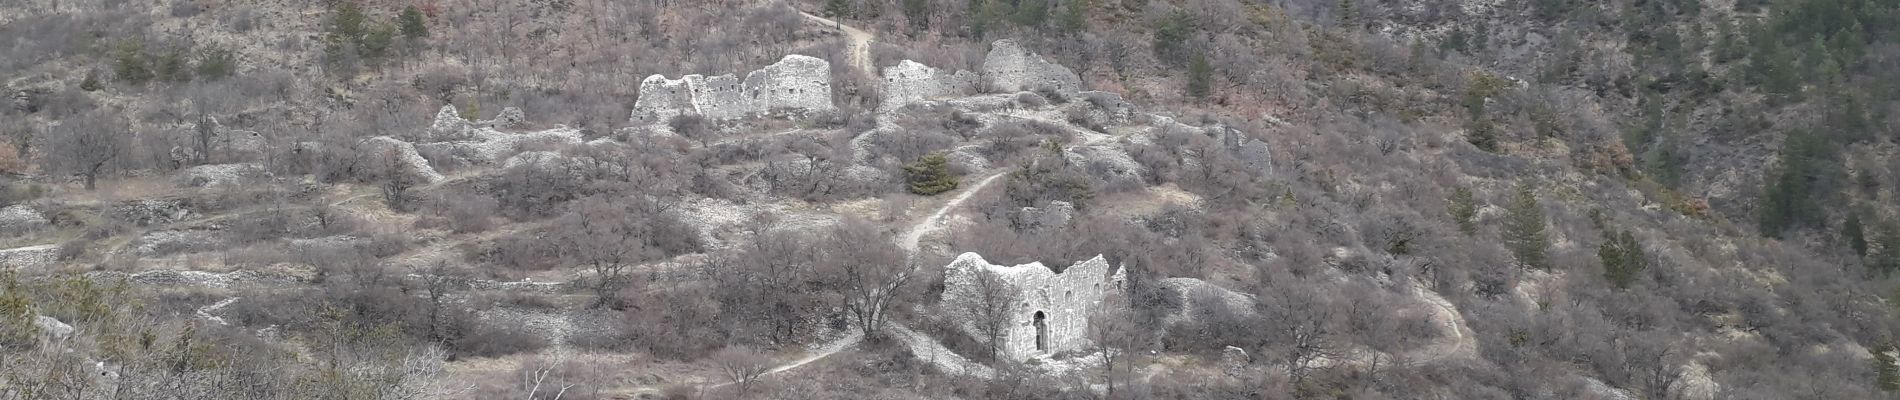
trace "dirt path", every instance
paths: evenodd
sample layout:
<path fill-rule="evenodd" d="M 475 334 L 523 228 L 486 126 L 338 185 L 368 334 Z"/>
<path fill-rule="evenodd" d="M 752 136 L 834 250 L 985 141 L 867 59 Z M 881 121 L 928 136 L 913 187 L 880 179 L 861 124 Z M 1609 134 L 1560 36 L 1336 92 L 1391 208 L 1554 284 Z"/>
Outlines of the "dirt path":
<path fill-rule="evenodd" d="M 814 349 L 813 353 L 785 364 L 770 369 L 761 374 L 760 377 L 768 376 L 798 368 L 829 356 L 854 346 L 864 338 L 860 330 L 851 330 L 849 334 L 832 342 Z M 736 383 L 728 381 L 706 386 L 706 389 L 718 388 Z"/>
<path fill-rule="evenodd" d="M 1419 283 L 1414 288 L 1419 298 L 1430 304 L 1435 311 L 1433 321 L 1442 324 L 1447 335 L 1442 341 L 1418 350 L 1412 357 L 1417 360 L 1429 362 L 1454 358 L 1477 359 L 1477 347 L 1476 338 L 1467 335 L 1466 322 L 1453 303 Z"/>
<path fill-rule="evenodd" d="M 998 178 L 1004 176 L 1008 172 L 999 172 L 985 178 L 974 185 L 970 186 L 946 203 L 931 215 L 910 228 L 906 234 L 902 236 L 900 244 L 907 254 L 913 257 L 919 250 L 921 238 L 929 233 L 939 230 L 943 227 L 944 219 L 948 213 L 961 205 Z"/>
<path fill-rule="evenodd" d="M 812 22 L 839 30 L 847 40 L 848 62 L 868 77 L 875 77 L 878 72 L 875 68 L 870 51 L 870 42 L 875 41 L 875 36 L 862 30 L 849 26 L 845 26 L 836 21 L 801 11 L 800 14 Z"/>

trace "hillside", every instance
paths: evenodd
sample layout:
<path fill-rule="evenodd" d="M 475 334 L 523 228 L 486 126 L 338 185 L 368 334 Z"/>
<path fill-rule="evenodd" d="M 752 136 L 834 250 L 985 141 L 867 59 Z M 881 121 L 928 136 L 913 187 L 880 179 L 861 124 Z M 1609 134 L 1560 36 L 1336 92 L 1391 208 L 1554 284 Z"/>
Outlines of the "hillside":
<path fill-rule="evenodd" d="M 1680 399 L 1885 398 L 1900 390 L 1893 271 L 1900 269 L 1900 133 L 1896 132 L 1900 7 L 1873 0 L 1273 2 L 1223 0 L 389 1 L 29 0 L 0 5 L 0 134 L 0 398 L 563 398 L 1531 398 Z"/>

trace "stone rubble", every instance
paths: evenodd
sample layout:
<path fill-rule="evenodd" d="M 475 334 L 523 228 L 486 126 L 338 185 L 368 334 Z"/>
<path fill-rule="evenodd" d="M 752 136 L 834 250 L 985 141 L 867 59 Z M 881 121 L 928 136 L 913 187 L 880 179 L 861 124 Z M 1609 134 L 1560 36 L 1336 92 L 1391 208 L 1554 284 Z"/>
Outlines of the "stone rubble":
<path fill-rule="evenodd" d="M 417 150 L 415 145 L 398 139 L 386 136 L 379 136 L 365 140 L 363 147 L 366 155 L 372 157 L 383 155 L 393 156 L 401 173 L 417 181 L 427 183 L 441 182 L 445 177 L 435 171 L 427 159 L 423 158 Z"/>
<path fill-rule="evenodd" d="M 46 244 L 0 250 L 0 268 L 12 267 L 17 268 L 32 268 L 49 265 L 56 261 L 59 249 L 59 244 Z"/>
<path fill-rule="evenodd" d="M 30 206 L 23 204 L 17 204 L 0 209 L 0 233 L 14 234 L 48 225 L 49 221 L 44 215 Z"/>
<path fill-rule="evenodd" d="M 184 187 L 227 187 L 248 185 L 268 181 L 271 175 L 262 165 L 251 163 L 239 164 L 211 164 L 194 166 L 179 172 L 173 181 L 178 185 Z"/>

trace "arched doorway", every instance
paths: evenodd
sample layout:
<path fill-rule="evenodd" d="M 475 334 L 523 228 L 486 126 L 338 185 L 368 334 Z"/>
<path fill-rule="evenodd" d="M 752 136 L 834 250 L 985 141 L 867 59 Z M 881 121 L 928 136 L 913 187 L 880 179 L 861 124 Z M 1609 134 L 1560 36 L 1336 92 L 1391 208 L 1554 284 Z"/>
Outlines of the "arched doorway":
<path fill-rule="evenodd" d="M 1048 348 L 1047 339 L 1047 329 L 1044 312 L 1038 310 L 1033 316 L 1033 325 L 1036 331 L 1035 336 L 1035 347 L 1038 352 L 1046 352 Z"/>

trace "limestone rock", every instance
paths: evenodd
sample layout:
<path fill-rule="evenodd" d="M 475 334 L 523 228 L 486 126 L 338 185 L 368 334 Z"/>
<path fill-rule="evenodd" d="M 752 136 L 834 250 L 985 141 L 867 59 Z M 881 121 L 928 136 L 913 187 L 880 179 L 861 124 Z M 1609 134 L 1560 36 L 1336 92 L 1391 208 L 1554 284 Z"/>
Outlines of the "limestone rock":
<path fill-rule="evenodd" d="M 458 139 L 464 136 L 466 131 L 470 128 L 470 123 L 461 117 L 459 112 L 453 105 L 445 105 L 438 111 L 433 122 L 424 136 L 412 138 L 421 142 L 429 142 Z"/>
<path fill-rule="evenodd" d="M 1075 214 L 1075 208 L 1072 203 L 1061 201 L 1052 201 L 1047 207 L 1023 207 L 1016 215 L 1016 225 L 1018 229 L 1027 232 L 1044 232 L 1065 226 Z"/>
<path fill-rule="evenodd" d="M 267 180 L 272 176 L 262 165 L 245 163 L 243 164 L 221 164 L 201 165 L 188 168 L 182 171 L 174 178 L 174 182 L 180 186 L 187 187 L 209 187 L 238 186 L 259 183 Z"/>
<path fill-rule="evenodd" d="M 57 341 L 64 340 L 68 338 L 75 332 L 75 328 L 52 317 L 40 315 L 35 318 L 35 325 L 40 329 L 41 333 L 45 338 Z"/>
<path fill-rule="evenodd" d="M 43 214 L 29 206 L 22 204 L 17 204 L 0 209 L 0 233 L 17 233 L 47 225 L 49 221 Z"/>
<path fill-rule="evenodd" d="M 203 230 L 159 230 L 146 233 L 133 241 L 127 250 L 141 256 L 159 256 L 217 248 L 223 244 L 224 240 L 215 231 Z"/>
<path fill-rule="evenodd" d="M 1126 275 L 1119 268 L 1113 275 L 1109 275 L 1107 261 L 1101 256 L 1077 263 L 1058 273 L 1040 263 L 1006 266 L 991 264 L 975 253 L 963 253 L 945 268 L 945 289 L 941 298 L 945 311 L 953 315 L 953 319 L 968 323 L 975 320 L 974 315 L 965 315 L 980 298 L 978 286 L 983 274 L 993 274 L 1009 285 L 1016 297 L 1010 312 L 1013 316 L 998 346 L 1008 358 L 1018 360 L 1065 351 L 1082 350 L 1089 344 L 1086 335 L 1089 317 L 1108 293 L 1121 289 Z M 964 329 L 974 332 L 974 324 L 965 324 Z"/>
<path fill-rule="evenodd" d="M 186 286 L 217 287 L 227 287 L 240 284 L 282 284 L 295 283 L 296 279 L 280 276 L 274 276 L 247 270 L 241 270 L 223 273 L 186 270 L 153 270 L 124 276 L 127 281 L 135 284 L 173 287 Z"/>
<path fill-rule="evenodd" d="M 1159 281 L 1160 286 L 1174 292 L 1181 307 L 1178 312 L 1163 318 L 1170 326 L 1191 321 L 1201 308 L 1206 307 L 1225 306 L 1228 310 L 1248 315 L 1253 314 L 1253 298 L 1249 295 L 1233 291 L 1195 278 L 1166 278 Z"/>
<path fill-rule="evenodd" d="M 108 211 L 108 215 L 115 220 L 132 223 L 138 226 L 162 225 L 180 221 L 189 216 L 192 212 L 189 205 L 182 199 L 140 199 L 124 201 L 113 205 Z"/>
<path fill-rule="evenodd" d="M 1076 94 L 1084 101 L 1080 102 L 1093 107 L 1103 114 L 1104 121 L 1095 121 L 1106 125 L 1127 125 L 1134 116 L 1136 110 L 1133 104 L 1124 100 L 1119 94 L 1100 91 L 1084 91 Z"/>
<path fill-rule="evenodd" d="M 965 145 L 953 149 L 946 154 L 946 159 L 950 165 L 961 170 L 974 172 L 987 170 L 991 167 L 991 163 L 988 158 L 981 154 L 981 146 L 975 145 Z"/>
<path fill-rule="evenodd" d="M 30 268 L 49 265 L 57 260 L 59 245 L 54 244 L 39 245 L 0 250 L 0 269 L 9 268 Z"/>
<path fill-rule="evenodd" d="M 386 136 L 379 136 L 365 140 L 363 148 L 365 152 L 364 156 L 373 157 L 392 156 L 400 169 L 399 173 L 414 179 L 418 182 L 429 183 L 439 182 L 445 178 L 434 170 L 426 159 L 421 156 L 413 144 Z"/>
<path fill-rule="evenodd" d="M 521 109 L 514 107 L 506 107 L 493 119 L 488 121 L 486 125 L 490 127 L 500 129 L 511 128 L 519 126 L 525 122 L 525 114 Z"/>
<path fill-rule="evenodd" d="M 1229 345 L 1231 346 L 1225 346 L 1221 353 L 1220 360 L 1221 365 L 1225 366 L 1227 374 L 1238 377 L 1251 362 L 1251 358 L 1244 349 Z"/>
<path fill-rule="evenodd" d="M 472 130 L 471 139 L 415 145 L 418 150 L 426 151 L 433 156 L 445 156 L 453 159 L 446 161 L 453 165 L 494 165 L 502 163 L 521 149 L 532 147 L 539 148 L 556 147 L 581 143 L 583 134 L 580 130 L 563 126 L 547 130 L 521 133 L 507 133 L 486 129 Z"/>
<path fill-rule="evenodd" d="M 1082 89 L 1081 79 L 1068 68 L 1049 62 L 1024 48 L 1013 40 L 1005 39 L 994 42 L 983 63 L 983 80 L 990 90 L 1003 92 L 1032 91 L 1040 89 L 1047 89 L 1065 95 L 1074 95 Z"/>
<path fill-rule="evenodd" d="M 1132 158 L 1121 146 L 1111 145 L 1091 145 L 1089 146 L 1074 146 L 1065 150 L 1065 157 L 1072 164 L 1082 166 L 1091 175 L 1110 183 L 1142 183 L 1146 169 Z"/>
<path fill-rule="evenodd" d="M 673 116 L 684 114 L 699 114 L 711 119 L 733 119 L 780 111 L 799 113 L 835 110 L 831 100 L 830 65 L 822 59 L 800 55 L 788 55 L 777 62 L 747 74 L 743 81 L 732 75 L 705 76 L 701 75 L 686 75 L 676 81 L 657 74 L 645 78 L 641 83 L 631 119 L 634 124 L 662 123 Z"/>

